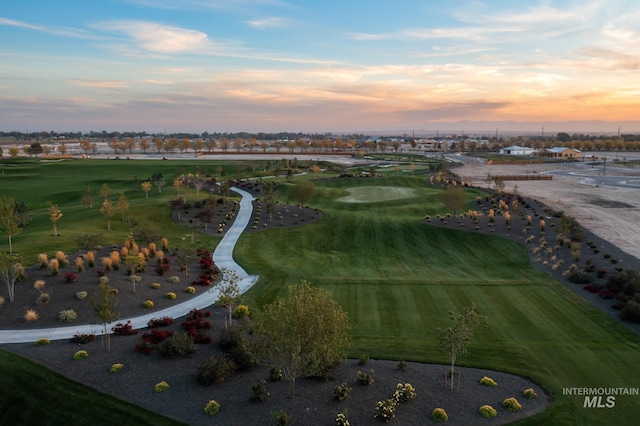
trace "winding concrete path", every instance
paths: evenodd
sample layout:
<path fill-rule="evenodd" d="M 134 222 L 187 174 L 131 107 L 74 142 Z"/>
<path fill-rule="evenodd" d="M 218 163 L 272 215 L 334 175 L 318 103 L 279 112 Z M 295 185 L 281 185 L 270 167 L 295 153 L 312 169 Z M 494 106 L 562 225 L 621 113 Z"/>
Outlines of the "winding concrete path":
<path fill-rule="evenodd" d="M 213 254 L 213 259 L 218 267 L 230 271 L 234 271 L 238 278 L 238 286 L 243 293 L 257 282 L 258 276 L 248 274 L 233 260 L 233 250 L 239 238 L 249 222 L 252 212 L 252 202 L 255 198 L 249 193 L 235 187 L 231 189 L 242 196 L 236 218 L 216 248 Z M 23 343 L 34 342 L 41 338 L 47 338 L 51 340 L 69 339 L 77 333 L 88 333 L 101 334 L 101 324 L 87 324 L 54 328 L 22 330 L 0 330 L 0 343 Z M 145 328 L 150 319 L 168 316 L 174 318 L 178 318 L 185 315 L 192 309 L 203 309 L 209 307 L 217 300 L 219 291 L 214 287 L 206 292 L 189 300 L 159 311 L 135 317 L 121 319 L 117 322 L 131 321 L 133 328 Z"/>

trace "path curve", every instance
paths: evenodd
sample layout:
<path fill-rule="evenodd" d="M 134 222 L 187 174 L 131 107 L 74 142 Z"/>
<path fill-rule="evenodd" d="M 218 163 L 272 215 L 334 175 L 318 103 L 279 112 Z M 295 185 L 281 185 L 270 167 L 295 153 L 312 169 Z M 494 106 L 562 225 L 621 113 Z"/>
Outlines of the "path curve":
<path fill-rule="evenodd" d="M 254 198 L 251 194 L 234 186 L 232 190 L 242 196 L 236 218 L 216 248 L 212 256 L 214 261 L 219 268 L 234 271 L 238 279 L 238 285 L 242 294 L 258 281 L 258 275 L 249 275 L 233 260 L 233 251 L 239 238 L 249 222 L 253 208 L 252 202 Z M 102 330 L 101 324 L 88 324 L 42 329 L 18 330 L 0 330 L 0 344 L 7 343 L 23 343 L 34 342 L 41 338 L 46 338 L 53 340 L 71 339 L 76 333 L 95 334 L 100 334 Z M 204 293 L 189 300 L 159 311 L 135 317 L 121 319 L 117 322 L 125 322 L 130 321 L 134 329 L 146 328 L 149 320 L 153 318 L 167 317 L 178 318 L 185 315 L 192 309 L 203 309 L 209 307 L 217 300 L 219 293 L 218 288 L 214 287 Z"/>

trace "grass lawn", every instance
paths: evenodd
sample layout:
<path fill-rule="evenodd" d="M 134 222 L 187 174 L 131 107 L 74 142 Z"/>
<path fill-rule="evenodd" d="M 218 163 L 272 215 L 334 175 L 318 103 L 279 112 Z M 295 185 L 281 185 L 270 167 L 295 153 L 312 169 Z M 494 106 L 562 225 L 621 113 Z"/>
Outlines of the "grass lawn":
<path fill-rule="evenodd" d="M 442 363 L 448 362 L 436 347 L 436 328 L 449 326 L 447 313 L 473 303 L 488 320 L 488 326 L 479 330 L 470 344 L 470 355 L 459 360 L 460 365 L 495 369 L 533 378 L 551 392 L 557 400 L 547 412 L 522 424 L 631 424 L 640 405 L 640 396 L 617 397 L 614 409 L 582 408 L 584 397 L 562 395 L 562 387 L 637 387 L 637 366 L 640 359 L 640 339 L 564 287 L 530 265 L 525 249 L 509 240 L 461 231 L 441 229 L 420 223 L 422 217 L 444 212 L 437 198 L 438 190 L 425 185 L 425 178 L 397 174 L 389 178 L 316 181 L 317 194 L 307 205 L 323 210 L 324 219 L 300 228 L 274 229 L 242 236 L 234 256 L 250 273 L 260 274 L 260 282 L 247 293 L 248 306 L 259 306 L 286 292 L 286 286 L 304 278 L 333 292 L 334 298 L 347 310 L 355 326 L 352 356 L 357 357 L 364 353 L 371 357 Z M 189 230 L 169 222 L 169 200 L 177 195 L 171 184 L 176 173 L 194 173 L 194 161 L 109 161 L 103 160 L 53 163 L 15 162 L 1 165 L 5 174 L 0 179 L 1 194 L 24 200 L 32 210 L 34 220 L 14 240 L 14 249 L 30 255 L 35 263 L 35 254 L 54 250 L 75 251 L 73 237 L 83 232 L 101 232 L 109 242 L 122 243 L 130 231 L 130 222 L 121 222 L 118 214 L 112 220 L 114 231 L 106 231 L 106 218 L 97 210 L 84 208 L 79 200 L 83 185 L 91 185 L 97 201 L 102 183 L 109 184 L 114 201 L 123 190 L 131 205 L 130 216 L 157 225 L 171 241 L 180 241 Z M 161 194 L 154 188 L 148 198 L 134 187 L 135 177 L 140 181 L 160 170 L 168 181 Z M 65 215 L 57 225 L 62 236 L 54 239 L 46 210 L 46 200 L 58 204 Z M 376 200 L 366 186 L 402 188 L 408 198 Z M 239 170 L 238 165 L 219 162 L 197 161 L 202 173 L 214 176 L 218 166 L 224 165 L 228 177 Z M 368 192 L 363 202 L 349 203 L 337 201 L 354 190 Z M 289 193 L 295 181 L 277 187 L 279 200 L 295 203 Z M 3 379 L 6 388 L 23 386 L 25 376 Z M 199 234 L 200 242 L 213 250 L 218 239 Z M 50 387 L 69 385 L 61 379 L 49 376 Z M 37 404 L 27 404 L 25 409 L 35 416 Z M 195 199 L 195 192 L 186 192 L 189 200 Z M 36 391 L 30 393 L 33 401 L 39 401 Z M 470 189 L 469 201 L 479 194 Z M 0 248 L 6 250 L 6 238 Z"/>
<path fill-rule="evenodd" d="M 467 232 L 435 228 L 418 222 L 422 216 L 439 211 L 435 190 L 424 186 L 419 178 L 396 178 L 344 180 L 319 184 L 318 195 L 308 205 L 324 210 L 326 219 L 302 228 L 269 231 L 244 236 L 236 253 L 242 264 L 261 276 L 260 282 L 247 295 L 251 306 L 268 303 L 283 292 L 286 285 L 304 278 L 331 291 L 355 324 L 353 357 L 366 353 L 373 358 L 398 359 L 444 363 L 448 361 L 437 348 L 437 328 L 449 326 L 447 312 L 474 303 L 480 312 L 488 317 L 488 326 L 479 330 L 471 343 L 469 356 L 460 359 L 460 364 L 494 369 L 531 377 L 546 387 L 557 399 L 550 410 L 527 424 L 629 424 L 640 403 L 640 397 L 618 397 L 615 409 L 583 408 L 584 397 L 562 396 L 562 387 L 638 387 L 634 377 L 640 355 L 639 338 L 584 301 L 564 286 L 531 267 L 524 248 L 510 241 Z M 403 200 L 352 204 L 333 201 L 363 185 L 413 188 L 415 196 Z"/>

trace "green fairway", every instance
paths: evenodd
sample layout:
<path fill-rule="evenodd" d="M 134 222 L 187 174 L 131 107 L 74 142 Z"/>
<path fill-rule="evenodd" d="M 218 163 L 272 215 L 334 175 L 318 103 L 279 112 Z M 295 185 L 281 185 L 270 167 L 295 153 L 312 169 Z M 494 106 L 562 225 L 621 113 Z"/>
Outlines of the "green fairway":
<path fill-rule="evenodd" d="M 640 396 L 617 397 L 614 409 L 583 408 L 584 397 L 562 395 L 562 388 L 639 387 L 636 370 L 640 361 L 640 338 L 560 284 L 531 266 L 525 248 L 509 240 L 468 232 L 436 228 L 421 222 L 422 217 L 446 213 L 438 198 L 439 189 L 426 185 L 427 178 L 398 172 L 389 177 L 313 180 L 318 193 L 306 204 L 323 212 L 323 219 L 305 226 L 286 229 L 275 228 L 242 236 L 234 256 L 249 273 L 261 276 L 259 282 L 246 294 L 246 303 L 257 308 L 286 293 L 286 286 L 304 278 L 332 292 L 354 323 L 352 355 L 442 363 L 448 362 L 436 347 L 438 327 L 449 326 L 447 312 L 474 303 L 481 314 L 488 317 L 488 326 L 479 330 L 471 342 L 470 355 L 458 360 L 461 365 L 494 369 L 531 377 L 552 393 L 556 401 L 548 411 L 522 424 L 632 424 L 640 404 Z M 26 202 L 34 219 L 14 240 L 14 249 L 36 259 L 36 253 L 58 250 L 75 251 L 74 237 L 84 232 L 102 232 L 106 243 L 122 243 L 131 230 L 131 222 L 121 222 L 118 214 L 112 220 L 113 231 L 106 231 L 106 220 L 96 204 L 91 210 L 81 204 L 82 186 L 91 185 L 98 202 L 101 184 L 108 183 L 114 200 L 122 190 L 130 201 L 130 218 L 155 225 L 177 246 L 188 246 L 188 228 L 171 222 L 169 200 L 178 196 L 171 184 L 176 174 L 195 172 L 197 166 L 203 175 L 215 176 L 220 166 L 226 176 L 247 176 L 238 162 L 93 160 L 46 163 L 25 160 L 1 164 L 4 175 L 0 177 L 1 193 Z M 135 184 L 160 170 L 168 182 L 160 194 L 155 187 L 147 197 Z M 64 215 L 58 225 L 61 237 L 53 237 L 46 207 L 47 200 L 59 205 Z M 297 204 L 290 194 L 297 177 L 276 187 L 279 201 Z M 199 243 L 213 250 L 219 239 L 198 233 Z M 5 387 L 18 387 L 24 378 L 6 378 Z M 194 189 L 182 189 L 189 201 L 197 199 Z M 467 190 L 469 201 L 480 195 L 479 191 Z M 342 202 L 343 197 L 354 197 L 358 202 Z M 0 241 L 0 249 L 7 250 L 6 238 Z M 395 200 L 390 194 L 400 194 L 404 197 Z"/>
<path fill-rule="evenodd" d="M 244 236 L 236 252 L 242 263 L 262 279 L 247 295 L 251 304 L 262 305 L 282 294 L 286 285 L 305 277 L 333 293 L 335 299 L 348 311 L 355 326 L 353 357 L 366 353 L 374 358 L 401 359 L 446 363 L 446 358 L 438 351 L 436 328 L 449 326 L 447 312 L 474 303 L 482 314 L 488 316 L 488 327 L 479 330 L 470 347 L 471 355 L 460 360 L 463 365 L 495 369 L 530 377 L 542 384 L 555 396 L 556 402 L 547 413 L 525 423 L 536 424 L 595 424 L 630 424 L 635 408 L 640 407 L 640 397 L 619 397 L 615 409 L 583 408 L 584 397 L 562 395 L 562 387 L 638 387 L 634 376 L 640 356 L 640 339 L 563 286 L 531 267 L 524 247 L 507 240 L 461 231 L 439 229 L 420 223 L 420 217 L 440 209 L 435 190 L 425 186 L 420 179 L 396 177 L 372 181 L 355 179 L 317 184 L 320 192 L 311 206 L 323 209 L 324 220 L 302 228 L 275 230 Z M 369 204 L 340 203 L 345 191 L 361 185 L 368 194 L 382 193 L 365 186 L 385 183 L 391 187 L 413 188 L 415 197 L 378 204 L 372 194 Z"/>

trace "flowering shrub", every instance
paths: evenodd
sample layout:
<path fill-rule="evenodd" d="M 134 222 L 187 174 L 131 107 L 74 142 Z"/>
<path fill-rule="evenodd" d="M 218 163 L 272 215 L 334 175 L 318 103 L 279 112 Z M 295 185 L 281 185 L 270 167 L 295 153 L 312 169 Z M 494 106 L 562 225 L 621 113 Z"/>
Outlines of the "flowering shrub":
<path fill-rule="evenodd" d="M 177 295 L 173 292 L 169 292 L 164 296 L 169 300 L 175 300 L 177 297 Z"/>
<path fill-rule="evenodd" d="M 125 336 L 138 334 L 138 330 L 133 329 L 132 325 L 130 320 L 125 323 L 117 323 L 112 329 L 115 335 Z"/>
<path fill-rule="evenodd" d="M 435 408 L 431 414 L 431 418 L 435 421 L 438 422 L 444 422 L 448 421 L 448 415 L 444 409 L 440 408 Z"/>
<path fill-rule="evenodd" d="M 173 324 L 174 322 L 173 318 L 169 317 L 162 317 L 160 318 L 153 318 L 148 321 L 147 325 L 149 328 L 153 328 L 169 326 Z"/>
<path fill-rule="evenodd" d="M 138 352 L 142 353 L 147 356 L 150 355 L 153 348 L 152 344 L 145 340 L 141 342 L 136 344 L 134 349 Z"/>
<path fill-rule="evenodd" d="M 196 293 L 196 289 L 192 286 L 187 286 L 184 291 L 189 294 L 194 294 Z"/>
<path fill-rule="evenodd" d="M 45 346 L 50 344 L 50 339 L 46 338 L 39 338 L 35 343 L 35 345 L 40 346 Z"/>
<path fill-rule="evenodd" d="M 343 382 L 341 385 L 336 386 L 335 390 L 334 391 L 334 396 L 336 400 L 341 401 L 345 400 L 349 395 L 352 389 L 352 388 L 347 386 L 347 384 Z"/>
<path fill-rule="evenodd" d="M 88 295 L 86 291 L 81 291 L 76 293 L 75 297 L 79 300 L 85 299 L 87 296 Z"/>
<path fill-rule="evenodd" d="M 484 405 L 479 408 L 479 412 L 482 416 L 484 418 L 491 418 L 496 416 L 497 412 L 492 406 L 488 405 Z"/>
<path fill-rule="evenodd" d="M 167 281 L 170 283 L 175 284 L 179 284 L 180 282 L 180 277 L 176 276 L 172 276 L 167 279 Z"/>
<path fill-rule="evenodd" d="M 531 399 L 536 399 L 538 396 L 534 389 L 530 388 L 528 388 L 523 391 L 523 394 L 526 398 Z"/>
<path fill-rule="evenodd" d="M 73 355 L 73 359 L 76 360 L 78 360 L 83 359 L 88 357 L 88 352 L 84 350 L 79 350 Z"/>
<path fill-rule="evenodd" d="M 376 405 L 375 410 L 374 418 L 387 422 L 392 421 L 395 417 L 395 411 L 397 403 L 393 398 L 390 399 L 378 401 Z"/>
<path fill-rule="evenodd" d="M 233 317 L 236 319 L 240 319 L 245 318 L 249 316 L 249 308 L 245 305 L 240 305 L 235 308 L 235 309 L 233 313 Z"/>
<path fill-rule="evenodd" d="M 89 343 L 95 339 L 95 334 L 76 333 L 71 339 L 71 342 L 80 345 Z"/>
<path fill-rule="evenodd" d="M 278 381 L 282 380 L 283 376 L 282 370 L 279 368 L 275 366 L 271 366 L 269 369 L 269 380 L 274 381 Z"/>
<path fill-rule="evenodd" d="M 154 388 L 155 392 L 159 393 L 167 390 L 171 387 L 169 385 L 166 381 L 162 381 L 158 383 L 157 383 Z"/>
<path fill-rule="evenodd" d="M 519 403 L 515 397 L 509 397 L 511 398 L 507 398 L 503 401 L 503 405 L 508 411 L 512 412 L 516 412 L 522 409 L 522 405 Z"/>
<path fill-rule="evenodd" d="M 66 272 L 64 275 L 64 277 L 67 283 L 75 283 L 78 279 L 78 275 L 74 272 Z"/>
<path fill-rule="evenodd" d="M 220 411 L 221 406 L 218 402 L 214 400 L 210 400 L 207 404 L 204 409 L 204 412 L 209 415 L 214 415 Z"/>
<path fill-rule="evenodd" d="M 112 365 L 110 369 L 110 373 L 117 373 L 121 371 L 124 367 L 124 365 L 120 363 L 116 363 Z"/>
<path fill-rule="evenodd" d="M 395 393 L 394 391 L 393 399 L 400 403 L 408 402 L 412 400 L 416 397 L 416 392 L 414 387 L 409 383 L 401 384 L 403 383 L 398 383 L 397 386 Z"/>
<path fill-rule="evenodd" d="M 335 420 L 336 426 L 350 426 L 350 423 L 348 419 L 347 418 L 347 414 L 345 413 L 339 413 L 336 418 Z"/>
<path fill-rule="evenodd" d="M 497 384 L 493 379 L 486 376 L 485 376 L 480 380 L 480 384 L 487 386 L 493 387 L 497 386 Z"/>
<path fill-rule="evenodd" d="M 148 332 L 144 333 L 142 336 L 143 341 L 145 341 L 151 344 L 157 344 L 174 335 L 172 331 L 157 328 L 153 328 Z"/>
<path fill-rule="evenodd" d="M 142 305 L 145 308 L 150 308 L 154 307 L 154 302 L 151 300 L 147 300 L 143 302 Z"/>
<path fill-rule="evenodd" d="M 161 288 L 161 284 L 156 282 L 155 282 L 150 285 L 150 287 L 153 289 L 159 289 Z"/>
<path fill-rule="evenodd" d="M 355 381 L 360 384 L 363 385 L 369 385 L 373 383 L 374 381 L 374 370 L 370 370 L 368 373 L 366 372 L 359 371 L 357 372 Z"/>
<path fill-rule="evenodd" d="M 59 311 L 58 316 L 59 321 L 64 322 L 70 322 L 76 319 L 77 319 L 77 314 L 74 310 L 71 309 L 67 310 Z"/>

